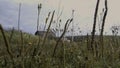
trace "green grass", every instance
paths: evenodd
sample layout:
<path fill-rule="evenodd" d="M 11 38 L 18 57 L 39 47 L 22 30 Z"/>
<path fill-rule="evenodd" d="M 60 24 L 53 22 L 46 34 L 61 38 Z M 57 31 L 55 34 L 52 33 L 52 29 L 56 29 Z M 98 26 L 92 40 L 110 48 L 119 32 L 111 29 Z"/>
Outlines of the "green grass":
<path fill-rule="evenodd" d="M 90 46 L 90 38 L 88 42 L 86 38 L 84 40 L 76 42 L 68 43 L 70 42 L 63 42 L 61 41 L 57 48 L 56 52 L 54 57 L 52 57 L 54 46 L 55 48 L 56 40 L 52 39 L 53 40 L 47 39 L 46 42 L 42 48 L 43 50 L 41 54 L 39 55 L 34 54 L 35 51 L 36 53 L 35 49 L 37 49 L 37 51 L 39 51 L 42 44 L 43 40 L 44 39 L 40 38 L 40 43 L 38 48 L 35 48 L 38 46 L 38 42 L 39 38 L 38 36 L 35 36 L 31 34 L 26 33 L 22 33 L 23 37 L 22 41 L 21 38 L 21 33 L 17 31 L 14 31 L 13 36 L 10 41 L 8 40 L 10 39 L 11 31 L 5 31 L 5 34 L 8 41 L 9 41 L 9 44 L 11 50 L 13 55 L 14 55 L 13 59 L 14 61 L 11 61 L 11 59 L 7 52 L 4 41 L 2 34 L 0 32 L 0 68 L 14 68 L 12 67 L 19 68 L 120 68 L 120 37 L 108 36 L 104 36 L 104 55 L 102 59 L 101 54 L 101 43 L 99 43 L 99 37 L 96 37 L 95 44 L 95 46 L 94 53 L 86 47 Z M 14 66 L 12 63 L 14 62 Z"/>

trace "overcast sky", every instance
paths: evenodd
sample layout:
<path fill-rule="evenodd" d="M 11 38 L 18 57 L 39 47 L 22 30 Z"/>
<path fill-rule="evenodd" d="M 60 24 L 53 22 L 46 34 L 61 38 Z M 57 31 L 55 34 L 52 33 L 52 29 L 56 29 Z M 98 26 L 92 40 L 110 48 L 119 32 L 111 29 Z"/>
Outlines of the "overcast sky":
<path fill-rule="evenodd" d="M 61 15 L 62 23 L 62 28 L 64 25 L 66 20 L 71 17 L 73 8 L 75 10 L 74 19 L 74 25 L 76 29 L 75 33 L 77 34 L 79 31 L 77 30 L 78 26 L 83 33 L 83 34 L 90 33 L 90 32 L 92 28 L 93 21 L 96 2 L 98 0 L 0 0 L 0 25 L 1 23 L 4 27 L 5 28 L 10 28 L 14 27 L 17 28 L 18 14 L 18 7 L 20 2 L 22 3 L 21 12 L 20 29 L 26 32 L 33 33 L 36 31 L 37 13 L 37 5 L 38 3 L 42 3 L 42 7 L 40 17 L 40 30 L 41 28 L 41 31 L 44 26 L 45 19 L 47 16 L 48 12 L 55 10 L 56 10 L 56 16 L 58 12 L 58 10 L 62 11 L 63 9 L 62 17 Z M 119 5 L 120 7 L 120 0 L 108 0 L 108 12 L 106 20 L 105 28 L 105 32 L 108 32 L 106 33 L 111 34 L 110 29 L 111 26 L 116 25 L 120 25 L 120 16 L 119 14 L 120 10 Z M 104 8 L 104 0 L 100 0 L 100 7 L 98 16 L 102 12 L 102 8 Z M 56 19 L 55 17 L 54 19 Z M 97 26 L 98 27 L 98 23 Z M 53 25 L 52 27 L 54 27 Z M 96 29 L 98 30 L 98 28 Z"/>

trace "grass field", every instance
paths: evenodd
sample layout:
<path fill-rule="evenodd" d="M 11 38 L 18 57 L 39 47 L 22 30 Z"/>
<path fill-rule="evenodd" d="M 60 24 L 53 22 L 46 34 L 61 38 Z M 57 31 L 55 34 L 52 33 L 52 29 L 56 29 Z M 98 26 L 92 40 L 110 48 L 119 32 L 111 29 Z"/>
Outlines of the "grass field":
<path fill-rule="evenodd" d="M 16 31 L 8 30 L 9 31 L 4 31 L 5 35 L 6 39 L 7 37 L 7 42 L 9 46 L 8 48 L 5 43 L 6 43 L 3 37 L 2 33 L 0 33 L 0 68 L 38 68 L 120 68 L 120 41 L 119 43 L 120 37 L 118 36 L 104 36 L 104 42 L 103 57 L 101 51 L 102 51 L 101 46 L 101 44 L 99 40 L 99 36 L 95 37 L 94 49 L 92 51 L 90 48 L 90 36 L 85 36 L 85 37 L 82 41 L 74 42 L 60 41 L 59 45 L 58 45 L 55 53 L 53 57 L 53 51 L 56 44 L 56 40 L 54 39 L 47 39 L 45 42 L 44 47 L 42 43 L 43 41 L 43 39 L 41 37 L 32 35 L 33 34 L 24 33 Z M 10 50 L 10 54 L 9 52 Z"/>
<path fill-rule="evenodd" d="M 59 2 L 58 8 L 57 10 L 52 8 L 53 11 L 50 10 L 48 14 L 49 15 L 45 17 L 45 20 L 41 18 L 40 22 L 39 19 L 40 14 L 42 16 L 41 17 L 46 15 L 46 11 L 43 13 L 41 13 L 42 5 L 42 3 L 38 4 L 38 8 L 37 6 L 38 11 L 36 19 L 37 25 L 37 30 L 35 34 L 35 35 L 20 31 L 25 28 L 22 28 L 25 27 L 29 31 L 31 30 L 28 28 L 27 23 L 25 24 L 21 19 L 21 3 L 19 3 L 18 18 L 18 23 L 14 23 L 15 27 L 12 23 L 11 24 L 13 18 L 16 21 L 11 15 L 8 15 L 10 22 L 7 20 L 7 16 L 6 13 L 10 12 L 12 11 L 6 10 L 5 5 L 6 6 L 8 7 L 8 3 L 3 6 L 1 10 L 5 9 L 5 10 L 0 13 L 3 13 L 6 11 L 5 14 L 1 14 L 6 17 L 2 18 L 2 15 L 1 19 L 5 20 L 8 22 L 1 21 L 1 23 L 8 23 L 5 25 L 11 26 L 18 28 L 18 31 L 14 29 L 9 29 L 7 30 L 3 29 L 2 25 L 0 23 L 0 68 L 120 68 L 120 38 L 119 33 L 120 27 L 117 23 L 117 25 L 111 25 L 113 26 L 108 25 L 110 28 L 111 33 L 112 31 L 112 35 L 106 35 L 106 30 L 105 32 L 106 26 L 105 27 L 106 22 L 106 18 L 108 13 L 109 8 L 108 1 L 106 0 L 103 2 L 100 0 L 96 0 L 96 2 L 94 16 L 87 16 L 89 18 L 93 18 L 93 20 L 85 19 L 83 23 L 86 23 L 86 25 L 84 24 L 86 28 L 86 29 L 82 27 L 79 27 L 79 25 L 84 25 L 80 22 L 82 22 L 82 18 L 89 14 L 87 14 L 86 10 L 83 10 L 86 12 L 82 12 L 80 8 L 73 8 L 74 5 L 69 6 L 67 3 L 66 6 L 68 6 L 72 8 L 72 14 L 64 15 L 61 17 L 62 13 L 64 12 L 63 9 L 61 11 L 61 7 L 65 8 Z M 33 25 L 31 23 L 31 21 L 34 25 L 35 23 L 29 19 L 31 19 L 30 15 L 35 14 L 33 13 L 28 12 L 26 11 L 31 11 L 33 10 L 28 10 L 27 7 L 25 11 L 29 14 L 28 16 L 28 17 L 29 22 L 28 24 L 31 24 L 29 27 L 32 29 Z M 80 12 L 80 18 L 78 22 L 80 24 L 75 24 L 77 23 L 76 19 L 79 14 L 75 14 L 75 18 L 74 15 L 75 9 L 80 9 L 80 10 L 76 12 Z M 107 23 L 111 24 L 111 20 L 115 22 L 117 18 L 117 17 L 118 16 L 114 15 L 109 17 L 114 18 L 116 18 L 115 20 L 113 19 L 109 20 Z M 77 5 L 75 2 L 74 4 L 78 6 L 84 6 L 83 9 L 88 9 L 86 6 L 87 6 L 87 1 L 85 1 L 85 5 Z M 90 34 L 91 35 L 85 35 L 81 28 L 82 28 Z M 39 32 L 43 32 L 42 37 L 41 37 Z M 23 14 L 23 20 L 27 16 Z M 88 28 L 88 26 L 90 26 L 93 25 L 93 28 Z M 89 11 L 91 15 L 93 9 L 92 9 Z M 45 26 L 42 25 L 40 26 L 41 23 L 45 23 Z M 44 28 L 44 31 L 40 31 L 41 28 Z M 92 21 L 93 21 L 93 24 L 87 24 L 91 22 Z M 111 8 L 113 6 L 110 6 L 110 11 L 112 11 Z M 74 36 L 74 41 L 73 38 L 70 37 L 70 36 Z M 66 37 L 67 32 L 69 36 L 68 36 Z M 32 6 L 30 6 L 30 9 L 32 9 Z M 65 10 L 65 14 L 68 14 Z M 111 15 L 113 13 L 115 12 L 113 12 L 109 14 Z M 28 22 L 26 20 L 28 19 L 25 19 L 25 22 Z M 19 24 L 23 24 L 23 22 L 25 26 Z M 26 13 L 24 12 L 22 10 L 22 14 L 23 13 Z M 92 8 L 93 7 L 89 5 L 89 7 L 91 7 Z M 49 7 L 45 9 L 50 9 Z M 76 32 L 76 31 L 80 33 L 78 34 Z M 80 35 L 81 36 L 75 36 L 76 35 Z M 66 39 L 66 38 L 70 38 L 71 39 Z M 18 24 L 18 26 L 15 25 L 16 24 Z M 13 10 L 13 9 L 14 8 L 10 9 Z M 33 19 L 34 17 L 34 15 L 33 15 Z M 70 16 L 70 17 L 67 16 L 71 15 Z M 48 1 L 43 1 L 46 2 Z M 13 15 L 15 14 L 14 12 Z M 98 24 L 98 29 L 97 27 Z M 58 36 L 60 37 L 55 37 Z M 109 34 L 109 30 L 108 33 Z"/>

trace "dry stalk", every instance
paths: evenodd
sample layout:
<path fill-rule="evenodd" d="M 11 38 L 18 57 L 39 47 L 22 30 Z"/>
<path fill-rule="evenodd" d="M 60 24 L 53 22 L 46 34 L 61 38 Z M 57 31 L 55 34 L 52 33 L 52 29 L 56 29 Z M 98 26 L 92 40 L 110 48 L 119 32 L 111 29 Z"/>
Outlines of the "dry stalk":
<path fill-rule="evenodd" d="M 7 51 L 11 58 L 13 58 L 13 55 L 8 42 L 3 29 L 0 23 L 0 28 L 2 35 L 4 39 L 5 45 L 7 49 Z"/>
<path fill-rule="evenodd" d="M 53 21 L 55 10 L 54 10 L 52 14 L 52 15 L 48 28 L 46 33 L 45 34 L 44 39 L 43 37 L 43 42 L 41 46 L 40 51 L 36 54 L 39 55 L 40 55 L 43 49 L 43 47 L 45 44 L 48 34 L 50 30 L 51 25 Z"/>
<path fill-rule="evenodd" d="M 45 21 L 44 31 L 46 29 L 46 25 L 48 22 L 48 20 L 50 16 L 51 12 L 50 13 L 49 11 L 48 16 Z"/>
<path fill-rule="evenodd" d="M 21 30 L 20 33 L 21 37 L 20 35 L 21 39 L 21 50 L 20 55 L 23 56 L 24 54 L 24 48 L 23 41 L 24 43 L 23 38 L 23 34 Z"/>
<path fill-rule="evenodd" d="M 15 55 L 13 55 L 9 45 L 9 43 L 6 37 L 3 29 L 1 23 L 0 25 L 0 29 L 5 43 L 6 49 L 7 47 L 7 51 L 12 61 L 14 67 L 14 58 L 13 60 L 14 56 Z"/>
<path fill-rule="evenodd" d="M 39 28 L 39 19 L 40 11 L 42 7 L 42 4 L 38 4 L 38 13 L 37 24 L 37 32 Z"/>
<path fill-rule="evenodd" d="M 105 10 L 102 22 L 102 27 L 101 25 L 102 30 L 101 28 L 100 39 L 102 52 L 102 58 L 103 56 L 104 48 L 103 35 L 105 23 L 106 18 L 108 10 L 107 4 L 107 0 L 105 0 Z"/>
<path fill-rule="evenodd" d="M 21 51 L 20 55 L 22 56 L 22 63 L 21 64 L 22 68 L 24 68 L 24 47 L 23 43 L 24 45 L 23 35 L 22 31 L 20 31 L 21 39 Z"/>
<path fill-rule="evenodd" d="M 94 43 L 95 37 L 96 25 L 97 17 L 99 6 L 99 4 L 100 0 L 97 0 L 97 2 L 94 15 L 94 20 L 92 33 L 91 44 L 91 50 L 94 51 L 94 45 L 93 47 Z"/>
<path fill-rule="evenodd" d="M 58 39 L 54 49 L 52 57 L 54 57 L 57 47 L 61 39 L 62 39 L 66 32 L 68 28 L 70 23 L 71 23 L 73 19 L 69 20 L 71 19 L 68 19 L 65 25 L 64 30 L 62 34 L 59 39 Z"/>

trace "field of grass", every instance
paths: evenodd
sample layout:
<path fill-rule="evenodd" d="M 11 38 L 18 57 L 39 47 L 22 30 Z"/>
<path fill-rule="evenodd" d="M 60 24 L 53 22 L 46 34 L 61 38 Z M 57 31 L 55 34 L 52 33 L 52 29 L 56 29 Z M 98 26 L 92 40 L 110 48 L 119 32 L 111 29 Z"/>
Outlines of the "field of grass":
<path fill-rule="evenodd" d="M 0 68 L 120 68 L 120 41 L 120 37 L 118 36 L 104 36 L 104 49 L 101 49 L 101 44 L 99 40 L 99 36 L 98 35 L 95 39 L 94 48 L 95 49 L 91 50 L 90 43 L 90 36 L 86 36 L 82 41 L 72 42 L 60 41 L 56 49 L 56 52 L 54 53 L 54 48 L 56 44 L 57 43 L 55 39 L 48 39 L 46 40 L 44 45 L 41 43 L 43 43 L 43 39 L 41 37 L 26 33 L 16 31 L 8 30 L 9 31 L 4 31 L 5 35 L 5 36 L 7 39 L 8 46 L 7 48 L 6 43 L 3 37 L 3 35 L 0 31 Z M 101 52 L 101 51 L 103 50 L 103 56 Z M 54 56 L 52 55 L 54 54 Z"/>
<path fill-rule="evenodd" d="M 113 35 L 109 36 L 104 34 L 106 15 L 107 17 L 108 9 L 107 0 L 104 0 L 104 7 L 102 8 L 102 12 L 99 10 L 100 6 L 100 0 L 97 0 L 97 1 L 94 14 L 93 27 L 91 33 L 91 35 L 77 36 L 74 39 L 74 41 L 66 40 L 64 40 L 64 39 L 66 32 L 70 32 L 67 30 L 70 29 L 73 34 L 70 35 L 74 36 L 74 29 L 77 28 L 77 27 L 74 28 L 74 10 L 72 10 L 72 19 L 71 17 L 67 19 L 66 18 L 66 22 L 62 22 L 65 24 L 63 29 L 59 28 L 62 26 L 64 26 L 61 23 L 62 18 L 61 20 L 62 11 L 60 12 L 60 7 L 59 5 L 59 7 L 56 20 L 54 22 L 54 15 L 57 13 L 54 13 L 58 10 L 54 10 L 51 16 L 51 12 L 49 12 L 47 17 L 46 17 L 44 30 L 45 29 L 46 31 L 44 35 L 43 33 L 43 37 L 39 36 L 39 16 L 41 11 L 40 11 L 42 7 L 42 4 L 38 4 L 38 12 L 37 25 L 37 29 L 38 35 L 36 32 L 36 35 L 31 34 L 20 31 L 20 16 L 21 2 L 19 5 L 18 25 L 18 31 L 14 29 L 6 30 L 3 29 L 1 23 L 0 26 L 0 68 L 120 68 L 120 36 L 117 36 L 118 32 L 119 32 L 120 28 L 117 24 L 117 26 L 112 26 L 111 29 Z M 49 32 L 53 30 L 57 35 L 57 32 L 62 32 L 61 36 L 57 38 L 49 38 Z M 96 30 L 97 24 L 101 24 L 99 26 L 99 34 L 101 35 L 96 35 Z M 56 28 L 55 26 L 52 30 L 51 28 L 53 24 L 56 24 Z M 69 28 L 70 24 L 72 25 L 72 29 Z M 59 11 L 60 13 L 60 15 L 59 17 Z M 97 19 L 100 18 L 100 20 Z M 58 24 L 59 26 L 59 27 L 57 26 Z M 81 34 L 81 29 L 80 32 Z"/>

